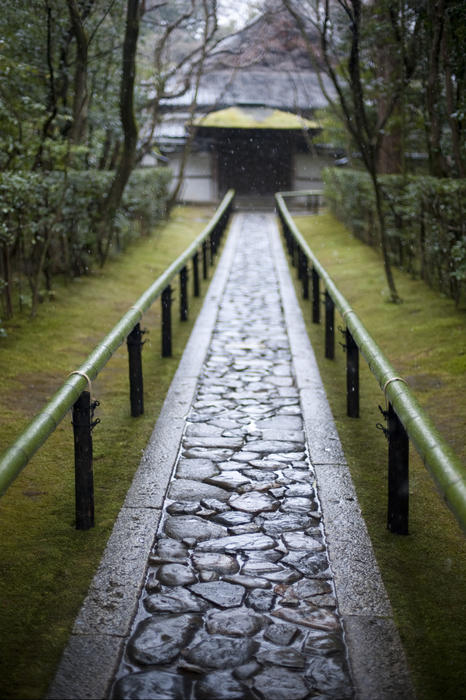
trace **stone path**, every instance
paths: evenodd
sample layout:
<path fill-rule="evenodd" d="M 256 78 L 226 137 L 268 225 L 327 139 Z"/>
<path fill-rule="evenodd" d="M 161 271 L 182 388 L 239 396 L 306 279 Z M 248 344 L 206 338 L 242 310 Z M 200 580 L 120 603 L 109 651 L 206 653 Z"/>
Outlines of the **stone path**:
<path fill-rule="evenodd" d="M 368 698 L 372 700 L 412 698 L 412 690 L 403 653 L 344 459 L 282 253 L 273 215 L 238 215 L 206 302 L 213 320 L 203 326 L 203 309 L 151 440 L 73 632 L 48 697 L 178 700 L 275 700 Z"/>
<path fill-rule="evenodd" d="M 317 695 L 338 698 L 353 697 L 327 555 L 315 480 L 307 455 L 301 413 L 277 279 L 267 236 L 252 216 L 243 227 L 206 362 L 200 379 L 196 398 L 188 417 L 175 477 L 169 489 L 164 518 L 153 550 L 138 622 L 129 643 L 115 690 L 115 698 L 257 698 L 293 700 Z"/>

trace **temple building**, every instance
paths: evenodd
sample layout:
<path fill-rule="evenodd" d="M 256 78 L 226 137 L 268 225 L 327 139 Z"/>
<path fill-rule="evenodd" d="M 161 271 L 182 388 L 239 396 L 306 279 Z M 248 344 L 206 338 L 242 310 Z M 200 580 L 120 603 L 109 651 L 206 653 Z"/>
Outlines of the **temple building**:
<path fill-rule="evenodd" d="M 193 126 L 195 135 L 185 170 L 179 199 L 188 202 L 216 202 L 232 186 L 239 196 L 270 198 L 275 191 L 316 188 L 321 186 L 321 169 L 334 163 L 335 155 L 314 142 L 320 128 L 313 113 L 327 104 L 320 81 L 325 79 L 312 66 L 302 38 L 292 19 L 285 12 L 275 9 L 272 1 L 269 9 L 239 32 L 223 40 L 209 57 L 200 83 Z M 162 106 L 165 114 L 156 134 L 159 148 L 175 175 L 179 172 L 183 149 L 187 138 L 187 123 L 194 92 L 190 89 L 180 97 L 168 100 Z"/>

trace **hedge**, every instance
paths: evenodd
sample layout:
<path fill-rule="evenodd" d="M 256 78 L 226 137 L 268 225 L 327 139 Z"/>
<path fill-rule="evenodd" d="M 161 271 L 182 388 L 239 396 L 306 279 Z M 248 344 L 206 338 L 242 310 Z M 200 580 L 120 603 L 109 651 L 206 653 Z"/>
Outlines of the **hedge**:
<path fill-rule="evenodd" d="M 99 237 L 99 224 L 103 201 L 112 181 L 113 173 L 106 171 L 71 171 L 73 172 L 29 173 L 7 172 L 0 173 L 0 290 L 3 302 L 3 312 L 11 316 L 15 301 L 21 306 L 34 304 L 33 298 L 39 288 L 51 289 L 53 277 L 60 274 L 72 277 L 83 275 L 98 262 L 102 252 L 102 241 Z M 134 170 L 126 189 L 122 206 L 115 220 L 116 231 L 114 249 L 123 249 L 132 237 L 146 234 L 165 213 L 171 171 L 165 168 Z"/>
<path fill-rule="evenodd" d="M 392 263 L 425 280 L 429 285 L 454 299 L 458 304 L 464 292 L 466 277 L 466 180 L 436 178 L 428 176 L 415 176 L 385 175 L 380 177 L 382 188 L 390 255 Z M 379 246 L 379 237 L 377 231 L 374 194 L 369 176 L 364 172 L 352 170 L 329 168 L 323 172 L 325 196 L 331 210 L 358 238 L 373 246 Z"/>

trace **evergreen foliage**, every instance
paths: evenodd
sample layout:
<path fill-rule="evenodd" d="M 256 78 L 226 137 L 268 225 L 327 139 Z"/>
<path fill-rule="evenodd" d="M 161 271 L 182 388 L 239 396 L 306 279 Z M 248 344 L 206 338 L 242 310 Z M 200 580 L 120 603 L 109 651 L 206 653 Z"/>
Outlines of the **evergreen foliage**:
<path fill-rule="evenodd" d="M 45 174 L 34 172 L 0 172 L 0 245 L 3 253 L 0 268 L 0 282 L 2 286 L 5 312 L 10 316 L 16 308 L 31 307 L 34 312 L 38 302 L 52 292 L 53 276 L 62 275 L 71 278 L 86 274 L 94 266 L 102 262 L 103 242 L 99 225 L 101 203 L 113 178 L 113 172 L 93 170 L 53 171 Z M 123 250 L 131 238 L 138 234 L 144 235 L 158 222 L 165 212 L 171 172 L 166 168 L 133 170 L 115 221 L 116 234 L 112 250 Z"/>
<path fill-rule="evenodd" d="M 380 179 L 382 190 L 391 262 L 426 281 L 429 285 L 451 297 L 459 304 L 464 295 L 466 276 L 466 227 L 464 215 L 466 208 L 466 180 L 412 175 L 382 175 Z M 379 246 L 374 220 L 376 216 L 374 197 L 369 176 L 364 172 L 355 170 L 327 169 L 324 173 L 326 199 L 333 213 L 360 239 L 373 246 Z"/>
<path fill-rule="evenodd" d="M 169 3 L 145 3 L 140 0 L 5 0 L 0 15 L 0 315 L 10 317 L 17 308 L 30 307 L 33 316 L 38 303 L 50 293 L 54 275 L 76 276 L 86 273 L 96 261 L 102 266 L 111 252 L 123 249 L 132 234 L 128 222 L 139 222 L 135 229 L 145 235 L 167 209 L 168 171 L 135 169 L 156 163 L 158 152 L 155 133 L 160 119 L 160 101 L 185 93 L 200 77 L 207 49 L 217 37 L 216 0 L 175 0 Z M 181 173 L 172 190 L 179 191 Z"/>

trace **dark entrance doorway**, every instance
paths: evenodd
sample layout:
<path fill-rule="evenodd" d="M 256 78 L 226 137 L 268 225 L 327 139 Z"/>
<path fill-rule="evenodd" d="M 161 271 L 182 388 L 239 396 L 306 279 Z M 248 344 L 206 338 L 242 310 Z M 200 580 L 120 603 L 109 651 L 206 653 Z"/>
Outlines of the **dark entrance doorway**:
<path fill-rule="evenodd" d="M 238 194 L 267 195 L 282 190 L 291 189 L 292 151 L 294 142 L 289 136 L 276 130 L 222 129 L 222 135 L 216 134 L 216 148 L 218 156 L 218 181 L 220 194 L 233 187 Z"/>

